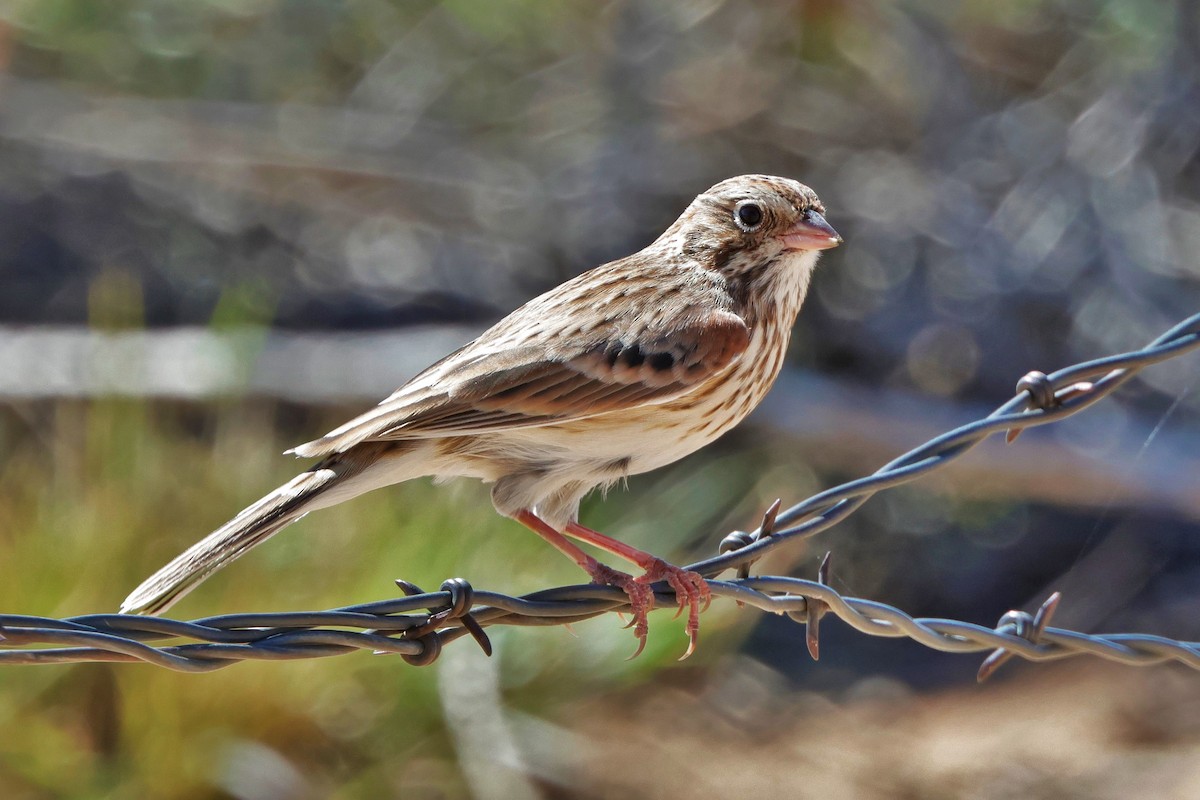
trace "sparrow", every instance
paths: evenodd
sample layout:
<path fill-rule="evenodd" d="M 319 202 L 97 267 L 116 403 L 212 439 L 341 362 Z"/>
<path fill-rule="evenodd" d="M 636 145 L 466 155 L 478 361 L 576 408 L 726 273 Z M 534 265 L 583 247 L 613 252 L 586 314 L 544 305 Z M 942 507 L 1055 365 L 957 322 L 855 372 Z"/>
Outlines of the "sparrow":
<path fill-rule="evenodd" d="M 686 658 L 696 647 L 701 606 L 711 599 L 704 578 L 580 524 L 579 503 L 588 492 L 670 463 L 701 448 L 735 426 L 762 400 L 778 374 L 819 253 L 842 243 L 814 190 L 791 179 L 764 175 L 745 175 L 723 180 L 698 196 L 664 233 L 642 251 L 585 272 L 521 306 L 471 342 L 421 372 L 372 409 L 315 440 L 286 451 L 317 463 L 247 508 L 143 582 L 122 603 L 122 613 L 160 613 L 216 571 L 308 513 L 387 485 L 425 476 L 478 478 L 490 484 L 494 509 L 534 531 L 581 566 L 593 582 L 618 587 L 626 593 L 639 652 L 645 646 L 655 581 L 665 580 L 688 613 Z M 643 573 L 637 578 L 597 561 L 572 540 L 588 543 L 636 565 Z"/>

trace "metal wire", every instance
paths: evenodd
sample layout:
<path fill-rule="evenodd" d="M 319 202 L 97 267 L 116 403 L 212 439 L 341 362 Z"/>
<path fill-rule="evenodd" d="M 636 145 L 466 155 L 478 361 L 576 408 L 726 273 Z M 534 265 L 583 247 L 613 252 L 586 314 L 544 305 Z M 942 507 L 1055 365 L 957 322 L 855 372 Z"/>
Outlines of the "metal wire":
<path fill-rule="evenodd" d="M 808 626 L 808 650 L 817 657 L 817 623 L 830 612 L 861 632 L 872 636 L 907 637 L 936 650 L 960 653 L 992 652 L 979 672 L 982 680 L 1013 655 L 1038 662 L 1086 654 L 1138 667 L 1172 660 L 1200 671 L 1200 644 L 1141 634 L 1086 634 L 1047 626 L 1059 597 L 1054 594 L 1035 615 L 1009 611 L 994 629 L 955 620 L 912 617 L 890 605 L 842 596 L 826 584 L 826 563 L 818 582 L 786 577 L 749 577 L 749 566 L 772 549 L 830 528 L 881 490 L 913 481 L 947 465 L 989 436 L 1005 431 L 1011 440 L 1020 430 L 1061 420 L 1106 397 L 1144 368 L 1200 347 L 1200 313 L 1180 323 L 1142 349 L 1082 363 L 1047 375 L 1032 373 L 1021 379 L 1017 395 L 985 418 L 943 434 L 897 458 L 873 474 L 820 493 L 780 513 L 774 504 L 756 532 L 734 532 L 722 542 L 722 555 L 689 566 L 708 577 L 714 595 L 790 617 Z M 407 597 L 325 611 L 226 615 L 186 621 L 114 614 L 99 614 L 60 619 L 0 613 L 0 664 L 41 664 L 90 661 L 143 662 L 184 672 L 206 672 L 247 660 L 282 660 L 327 657 L 362 650 L 400 655 L 407 663 L 422 665 L 436 660 L 442 646 L 468 634 L 490 653 L 485 627 L 497 625 L 563 625 L 628 608 L 626 594 L 612 587 L 581 585 L 554 588 L 519 597 L 475 590 L 465 581 L 454 578 L 432 593 L 398 580 Z M 666 585 L 655 585 L 657 605 L 673 608 L 676 598 Z M 731 567 L 740 571 L 737 580 L 721 581 L 712 577 Z"/>
<path fill-rule="evenodd" d="M 1184 320 L 1141 349 L 1081 363 L 1047 375 L 1032 372 L 1022 378 L 1016 395 L 983 419 L 962 426 L 937 437 L 891 461 L 871 475 L 825 491 L 773 516 L 766 526 L 750 533 L 734 532 L 722 544 L 723 555 L 692 564 L 688 567 L 709 577 L 731 567 L 745 567 L 788 540 L 813 536 L 839 523 L 878 491 L 913 481 L 947 465 L 990 436 L 1002 432 L 1009 433 L 1010 442 L 1021 430 L 1063 420 L 1094 404 L 1134 377 L 1142 368 L 1178 356 L 1200 347 L 1200 313 Z M 782 530 L 773 529 L 781 525 L 792 525 Z"/>

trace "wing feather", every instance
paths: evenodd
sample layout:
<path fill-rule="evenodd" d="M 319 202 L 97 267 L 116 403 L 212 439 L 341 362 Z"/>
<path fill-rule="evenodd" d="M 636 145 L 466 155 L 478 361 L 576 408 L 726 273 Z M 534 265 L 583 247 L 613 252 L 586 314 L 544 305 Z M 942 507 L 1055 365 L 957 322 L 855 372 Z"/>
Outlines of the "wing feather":
<path fill-rule="evenodd" d="M 375 408 L 321 438 L 289 451 L 305 457 L 326 456 L 366 441 L 410 439 L 473 434 L 558 423 L 669 400 L 682 395 L 726 369 L 747 349 L 750 332 L 742 319 L 730 311 L 692 311 L 663 332 L 609 330 L 606 335 L 546 345 L 526 345 L 482 352 L 482 337 L 420 375 Z"/>

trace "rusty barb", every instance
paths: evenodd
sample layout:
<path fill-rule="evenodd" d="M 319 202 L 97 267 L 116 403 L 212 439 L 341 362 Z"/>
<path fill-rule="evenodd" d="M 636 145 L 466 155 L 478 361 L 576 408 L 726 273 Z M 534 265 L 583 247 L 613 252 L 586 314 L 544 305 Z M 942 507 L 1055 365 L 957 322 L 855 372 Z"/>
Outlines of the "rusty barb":
<path fill-rule="evenodd" d="M 1061 596 L 1053 594 L 1034 615 L 1012 610 L 993 628 L 953 620 L 912 617 L 887 604 L 842 596 L 829 585 L 829 554 L 822 561 L 816 581 L 780 576 L 751 576 L 751 566 L 771 550 L 828 529 L 849 515 L 877 492 L 915 480 L 947 465 L 993 434 L 1003 433 L 1010 443 L 1026 428 L 1055 422 L 1083 410 L 1112 393 L 1142 369 L 1200 347 L 1200 313 L 1180 323 L 1142 349 L 1082 363 L 1047 375 L 1033 371 L 1019 381 L 1016 395 L 987 416 L 930 440 L 866 476 L 820 493 L 783 511 L 778 500 L 767 509 L 757 530 L 731 534 L 722 541 L 719 555 L 687 567 L 706 576 L 713 595 L 791 618 L 805 625 L 807 650 L 815 660 L 819 655 L 819 621 L 830 613 L 865 635 L 909 638 L 936 650 L 958 653 L 988 653 L 978 673 L 983 681 L 1014 656 L 1037 662 L 1087 654 L 1138 667 L 1172 661 L 1200 671 L 1200 644 L 1141 634 L 1087 634 L 1048 627 Z M 115 614 L 98 614 L 60 619 L 0 613 L 0 664 L 46 664 L 91 661 L 142 662 L 185 672 L 209 672 L 244 660 L 288 660 L 336 656 L 360 650 L 399 655 L 410 665 L 433 663 L 447 643 L 468 635 L 490 656 L 492 646 L 484 629 L 495 625 L 561 626 L 628 609 L 627 595 L 615 588 L 595 585 L 563 586 L 520 597 L 475 590 L 466 580 L 452 579 L 428 594 L 407 581 L 396 581 L 405 597 L 325 611 L 226 615 L 187 621 Z M 676 606 L 674 592 L 664 583 L 653 586 L 658 607 Z M 717 580 L 718 574 L 735 569 L 734 580 Z"/>
<path fill-rule="evenodd" d="M 1022 611 L 1009 611 L 1002 616 L 996 629 L 997 633 L 1009 633 L 1027 642 L 1031 646 L 1038 646 L 1048 624 L 1061 599 L 1061 592 L 1054 592 L 1040 607 L 1034 616 Z M 985 659 L 977 674 L 977 681 L 983 682 L 996 672 L 1004 663 L 1012 658 L 1015 654 L 1004 648 L 998 648 Z"/>

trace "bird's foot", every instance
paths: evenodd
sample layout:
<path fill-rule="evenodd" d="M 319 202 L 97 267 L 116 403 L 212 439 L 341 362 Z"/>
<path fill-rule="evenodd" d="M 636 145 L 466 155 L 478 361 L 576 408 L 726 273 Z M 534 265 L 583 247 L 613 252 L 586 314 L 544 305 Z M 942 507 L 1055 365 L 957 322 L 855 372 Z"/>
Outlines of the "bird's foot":
<path fill-rule="evenodd" d="M 712 594 L 706 580 L 698 573 L 680 568 L 655 557 L 645 568 L 645 574 L 636 579 L 637 583 L 645 585 L 664 579 L 675 593 L 678 604 L 677 618 L 686 607 L 688 611 L 686 630 L 689 640 L 689 647 L 680 660 L 687 659 L 695 650 L 698 638 L 700 612 L 707 609 L 711 603 Z"/>
<path fill-rule="evenodd" d="M 622 590 L 629 596 L 631 620 L 626 627 L 633 627 L 635 636 L 638 640 L 637 650 L 628 658 L 634 658 L 641 654 L 646 644 L 648 633 L 648 621 L 647 616 L 654 604 L 654 595 L 647 583 L 628 574 L 614 569 L 594 560 L 586 569 L 593 582 L 602 585 L 613 586 Z"/>

